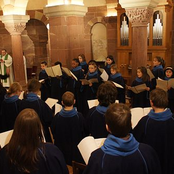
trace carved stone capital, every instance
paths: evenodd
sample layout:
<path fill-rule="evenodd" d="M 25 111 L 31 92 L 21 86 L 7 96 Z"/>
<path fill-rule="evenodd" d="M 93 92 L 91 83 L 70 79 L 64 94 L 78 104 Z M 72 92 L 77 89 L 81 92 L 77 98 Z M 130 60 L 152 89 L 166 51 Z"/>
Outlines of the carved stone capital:
<path fill-rule="evenodd" d="M 28 15 L 9 15 L 7 16 L 0 16 L 1 21 L 3 22 L 7 31 L 12 35 L 21 35 L 21 34 L 25 28 L 26 26 L 27 21 L 28 23 L 29 17 Z"/>
<path fill-rule="evenodd" d="M 132 8 L 130 9 L 126 9 L 126 15 L 128 16 L 129 20 L 132 24 L 132 27 L 141 26 L 147 26 L 147 25 L 150 21 L 150 19 L 153 14 L 153 9 L 151 8 Z"/>

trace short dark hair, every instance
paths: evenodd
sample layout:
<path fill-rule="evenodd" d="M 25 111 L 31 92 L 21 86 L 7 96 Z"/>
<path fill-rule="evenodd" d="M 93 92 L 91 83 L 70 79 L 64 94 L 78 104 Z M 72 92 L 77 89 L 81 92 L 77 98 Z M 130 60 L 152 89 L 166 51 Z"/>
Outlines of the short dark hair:
<path fill-rule="evenodd" d="M 127 136 L 131 129 L 131 115 L 130 108 L 125 104 L 121 104 L 113 103 L 115 104 L 111 104 L 105 114 L 105 119 L 107 126 L 108 124 L 109 129 L 113 135 L 119 138 L 122 138 Z"/>
<path fill-rule="evenodd" d="M 115 63 L 114 58 L 112 55 L 109 55 L 105 58 L 107 59 L 108 57 L 111 61 L 112 59 L 112 64 L 114 64 Z"/>
<path fill-rule="evenodd" d="M 42 61 L 41 64 L 47 65 L 47 62 L 46 61 Z"/>
<path fill-rule="evenodd" d="M 56 65 L 60 65 L 60 67 L 62 67 L 62 63 L 59 61 L 57 61 L 53 64 Z"/>
<path fill-rule="evenodd" d="M 168 105 L 168 97 L 167 92 L 162 89 L 158 88 L 155 89 L 150 92 L 150 99 L 155 107 L 160 108 L 166 108 Z"/>
<path fill-rule="evenodd" d="M 108 106 L 113 103 L 115 103 L 115 101 L 117 98 L 117 89 L 116 87 L 112 82 L 108 81 L 100 85 L 97 91 L 97 96 L 99 103 L 99 105 L 107 107 Z"/>
<path fill-rule="evenodd" d="M 74 61 L 79 64 L 77 65 L 80 65 L 79 59 L 77 58 L 73 58 L 72 61 Z"/>
<path fill-rule="evenodd" d="M 74 104 L 74 100 L 75 98 L 73 93 L 68 91 L 66 92 L 62 95 L 62 100 L 64 105 L 67 106 L 73 106 Z"/>

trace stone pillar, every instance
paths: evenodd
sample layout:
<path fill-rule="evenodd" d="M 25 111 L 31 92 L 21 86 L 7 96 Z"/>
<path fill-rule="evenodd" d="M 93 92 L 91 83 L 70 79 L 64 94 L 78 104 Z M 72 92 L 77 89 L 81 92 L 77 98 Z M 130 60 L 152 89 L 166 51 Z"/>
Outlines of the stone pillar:
<path fill-rule="evenodd" d="M 24 64 L 23 59 L 23 52 L 21 36 L 22 31 L 24 30 L 26 26 L 26 22 L 29 20 L 29 16 L 27 15 L 9 15 L 7 16 L 2 16 L 0 17 L 1 21 L 5 24 L 5 27 L 10 34 L 11 35 L 12 45 L 12 49 L 13 67 L 14 75 L 15 79 L 14 80 L 18 82 L 20 82 L 21 85 L 25 85 L 26 82 L 25 81 Z"/>
<path fill-rule="evenodd" d="M 49 25 L 50 49 L 51 63 L 54 64 L 54 62 L 58 61 L 62 62 L 63 66 L 71 67 L 71 60 L 81 53 L 84 53 L 84 17 L 87 11 L 87 8 L 83 6 L 78 5 L 74 5 L 68 4 L 70 5 L 59 5 L 50 7 L 46 7 L 44 10 L 45 15 L 49 18 Z"/>
<path fill-rule="evenodd" d="M 126 14 L 132 24 L 133 29 L 132 38 L 132 80 L 135 79 L 136 75 L 136 71 L 137 67 L 141 66 L 145 66 L 146 68 L 147 62 L 147 25 L 150 21 L 150 19 L 153 13 L 153 9 L 151 8 L 135 8 L 133 9 L 126 9 Z"/>
<path fill-rule="evenodd" d="M 132 38 L 132 80 L 135 79 L 136 75 L 136 70 L 138 66 L 146 66 L 147 62 L 147 25 L 150 21 L 150 19 L 153 13 L 153 9 L 158 5 L 159 1 L 160 0 L 132 0 L 134 1 L 126 0 L 119 0 L 120 5 L 121 3 L 122 8 L 125 8 L 126 12 L 127 17 L 128 15 L 129 20 L 132 24 L 133 29 Z"/>

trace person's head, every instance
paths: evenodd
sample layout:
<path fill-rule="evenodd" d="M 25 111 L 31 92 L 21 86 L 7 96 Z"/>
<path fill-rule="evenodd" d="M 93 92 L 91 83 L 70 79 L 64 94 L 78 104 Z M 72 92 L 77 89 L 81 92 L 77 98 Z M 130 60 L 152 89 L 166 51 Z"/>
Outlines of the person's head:
<path fill-rule="evenodd" d="M 47 62 L 43 61 L 42 63 L 41 61 L 41 69 L 44 70 L 47 66 Z"/>
<path fill-rule="evenodd" d="M 38 93 L 40 91 L 41 85 L 41 84 L 38 80 L 34 79 L 30 79 L 27 84 L 27 91 L 29 92 Z"/>
<path fill-rule="evenodd" d="M 71 63 L 72 68 L 75 68 L 79 66 L 80 64 L 79 59 L 78 58 L 74 58 Z"/>
<path fill-rule="evenodd" d="M 62 104 L 66 107 L 70 107 L 74 105 L 75 103 L 75 98 L 73 93 L 68 91 L 66 92 L 62 95 Z"/>
<path fill-rule="evenodd" d="M 6 49 L 2 49 L 1 52 L 2 56 L 5 56 L 7 53 Z"/>
<path fill-rule="evenodd" d="M 9 96 L 16 95 L 20 96 L 18 95 L 20 95 L 22 90 L 22 86 L 17 82 L 13 82 L 15 83 L 11 84 L 9 89 L 7 93 Z"/>
<path fill-rule="evenodd" d="M 89 73 L 93 73 L 97 70 L 97 66 L 95 62 L 90 62 L 88 65 L 88 67 Z"/>
<path fill-rule="evenodd" d="M 106 59 L 106 64 L 109 65 L 114 64 L 115 63 L 114 59 L 112 55 L 108 55 Z"/>
<path fill-rule="evenodd" d="M 53 64 L 56 65 L 60 65 L 60 67 L 62 67 L 62 63 L 59 61 L 57 61 Z"/>
<path fill-rule="evenodd" d="M 108 81 L 106 82 L 101 84 L 98 89 L 97 92 L 97 98 L 99 102 L 100 107 L 101 106 L 105 106 L 106 107 L 113 103 L 115 103 L 115 101 L 117 98 L 117 89 L 116 87 L 112 82 Z"/>
<path fill-rule="evenodd" d="M 26 173 L 29 173 L 34 170 L 36 169 L 36 165 L 35 165 L 38 159 L 38 149 L 40 144 L 43 140 L 42 129 L 42 125 L 40 121 L 39 117 L 36 112 L 32 109 L 25 109 L 21 111 L 17 117 L 15 122 L 14 129 L 11 139 L 8 145 L 7 146 L 7 153 L 9 157 L 11 162 L 15 165 L 17 169 L 23 172 L 29 171 Z"/>
<path fill-rule="evenodd" d="M 86 61 L 85 56 L 84 54 L 79 54 L 78 57 L 80 63 L 83 62 L 85 62 Z"/>
<path fill-rule="evenodd" d="M 138 67 L 137 70 L 137 77 L 142 79 L 143 81 L 144 82 L 149 80 L 150 78 L 147 72 L 147 69 L 145 67 L 141 66 L 142 67 Z"/>
<path fill-rule="evenodd" d="M 165 76 L 168 78 L 172 78 L 174 74 L 174 71 L 172 67 L 166 67 L 165 71 L 163 72 L 165 72 Z"/>
<path fill-rule="evenodd" d="M 153 65 L 156 66 L 162 65 L 164 69 L 165 66 L 165 62 L 164 59 L 158 56 L 156 56 L 153 60 Z"/>
<path fill-rule="evenodd" d="M 113 75 L 117 73 L 118 73 L 118 69 L 116 64 L 112 64 L 110 68 L 111 74 Z"/>
<path fill-rule="evenodd" d="M 160 108 L 162 109 L 167 107 L 168 105 L 168 97 L 167 92 L 162 89 L 158 88 L 155 89 L 150 92 L 150 103 L 153 109 L 154 107 L 156 108 Z"/>
<path fill-rule="evenodd" d="M 110 105 L 105 114 L 106 127 L 109 132 L 113 135 L 119 138 L 123 138 L 127 136 L 129 133 L 131 129 L 131 114 L 130 110 L 128 106 L 124 104 L 119 104 L 115 103 L 111 105 Z"/>

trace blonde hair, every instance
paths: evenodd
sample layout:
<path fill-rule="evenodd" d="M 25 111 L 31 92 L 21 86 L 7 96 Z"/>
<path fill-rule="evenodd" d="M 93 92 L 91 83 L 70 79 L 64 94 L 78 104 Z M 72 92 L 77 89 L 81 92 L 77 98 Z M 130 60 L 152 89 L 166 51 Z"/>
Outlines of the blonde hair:
<path fill-rule="evenodd" d="M 7 93 L 9 95 L 15 94 L 16 93 L 22 90 L 22 86 L 17 82 L 15 82 L 12 84 L 11 85 Z"/>

